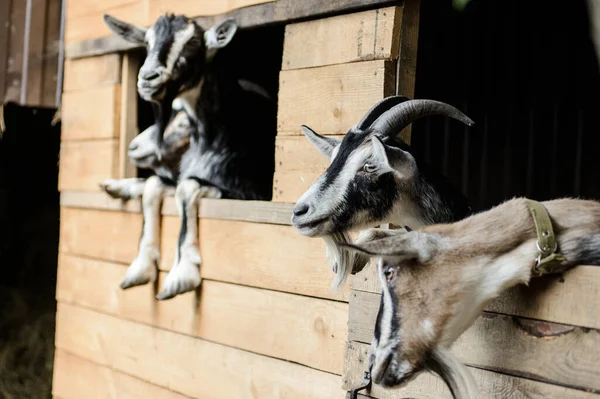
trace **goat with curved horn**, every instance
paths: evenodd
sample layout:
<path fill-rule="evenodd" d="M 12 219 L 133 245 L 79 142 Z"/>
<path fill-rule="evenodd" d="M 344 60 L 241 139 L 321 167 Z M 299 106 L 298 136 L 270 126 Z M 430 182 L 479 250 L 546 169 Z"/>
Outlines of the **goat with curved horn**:
<path fill-rule="evenodd" d="M 401 129 L 420 117 L 434 115 L 446 115 L 472 126 L 473 121 L 450 105 L 430 100 L 413 100 L 400 96 L 385 98 L 372 107 L 341 141 L 320 135 L 304 125 L 302 130 L 312 144 L 323 154 L 331 159 L 330 166 L 296 203 L 292 223 L 301 234 L 325 239 L 332 268 L 336 274 L 334 287 L 341 285 L 351 271 L 359 271 L 366 263 L 365 257 L 356 255 L 339 247 L 337 243 L 349 241 L 349 232 L 386 223 L 417 228 L 426 224 L 451 222 L 461 219 L 471 212 L 464 197 L 448 183 L 444 177 L 433 171 L 413 154 L 409 146 L 395 136 Z"/>

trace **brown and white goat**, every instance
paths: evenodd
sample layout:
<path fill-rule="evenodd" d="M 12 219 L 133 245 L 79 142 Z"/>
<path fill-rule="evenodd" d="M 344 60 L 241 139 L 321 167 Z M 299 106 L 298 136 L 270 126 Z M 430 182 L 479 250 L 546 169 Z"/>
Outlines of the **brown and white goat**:
<path fill-rule="evenodd" d="M 526 284 L 537 275 L 533 271 L 540 253 L 535 225 L 525 200 L 518 197 L 489 210 L 454 223 L 426 226 L 412 232 L 390 231 L 387 237 L 348 247 L 367 255 L 379 257 L 378 273 L 383 293 L 370 352 L 369 362 L 374 383 L 389 387 L 401 385 L 425 368 L 437 372 L 447 382 L 455 398 L 477 398 L 477 389 L 466 368 L 449 353 L 448 348 L 475 320 L 487 303 L 506 289 L 517 284 Z M 550 216 L 558 246 L 556 251 L 566 258 L 560 265 L 559 272 L 579 264 L 600 265 L 600 202 L 572 199 L 560 199 L 542 203 Z"/>

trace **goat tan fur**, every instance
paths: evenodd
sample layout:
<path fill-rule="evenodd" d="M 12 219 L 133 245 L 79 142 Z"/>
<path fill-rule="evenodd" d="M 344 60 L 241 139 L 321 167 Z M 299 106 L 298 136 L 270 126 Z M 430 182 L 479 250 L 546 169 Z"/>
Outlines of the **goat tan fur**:
<path fill-rule="evenodd" d="M 383 293 L 370 354 L 370 363 L 374 382 L 386 386 L 399 386 L 425 368 L 442 375 L 456 398 L 475 398 L 477 392 L 467 370 L 448 352 L 448 348 L 472 323 L 489 301 L 495 298 L 504 290 L 517 284 L 527 284 L 534 275 L 533 271 L 539 252 L 536 245 L 537 237 L 534 221 L 523 198 L 515 198 L 489 210 L 450 224 L 429 225 L 412 232 L 395 231 L 373 234 L 374 240 L 359 245 L 346 245 L 360 253 L 379 257 L 378 271 Z M 600 202 L 573 199 L 560 199 L 542 203 L 550 215 L 558 245 L 558 252 L 566 258 L 563 271 L 579 264 L 600 265 Z"/>

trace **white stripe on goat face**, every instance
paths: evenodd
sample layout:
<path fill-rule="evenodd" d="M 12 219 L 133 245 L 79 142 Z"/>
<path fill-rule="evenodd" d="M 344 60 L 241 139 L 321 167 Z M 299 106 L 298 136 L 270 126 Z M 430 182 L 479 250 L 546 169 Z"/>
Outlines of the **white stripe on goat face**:
<path fill-rule="evenodd" d="M 398 304 L 394 302 L 393 296 L 394 294 L 390 291 L 389 284 L 385 275 L 385 269 L 393 267 L 387 264 L 383 259 L 379 259 L 378 264 L 378 275 L 382 289 L 381 316 L 379 328 L 380 333 L 378 345 L 381 347 L 388 346 L 394 346 L 399 343 L 400 333 L 399 326 L 393 326 L 393 319 L 396 317 L 395 312 Z M 398 331 L 394 331 L 394 329 L 398 329 Z"/>
<path fill-rule="evenodd" d="M 184 47 L 194 36 L 196 32 L 195 28 L 193 23 L 189 22 L 188 23 L 185 28 L 178 31 L 174 34 L 174 39 L 168 54 L 166 64 L 166 68 L 169 73 L 172 73 L 173 68 L 182 51 Z"/>

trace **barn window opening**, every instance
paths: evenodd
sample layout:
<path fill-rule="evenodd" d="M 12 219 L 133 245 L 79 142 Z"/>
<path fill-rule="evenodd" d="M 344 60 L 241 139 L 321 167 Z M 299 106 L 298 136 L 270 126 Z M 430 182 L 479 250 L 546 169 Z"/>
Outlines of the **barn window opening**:
<path fill-rule="evenodd" d="M 441 171 L 468 196 L 475 210 L 486 209 L 514 196 L 526 196 L 539 200 L 568 196 L 600 199 L 600 182 L 596 174 L 600 167 L 598 154 L 600 122 L 597 111 L 599 107 L 600 73 L 590 33 L 587 8 L 584 0 L 571 1 L 567 6 L 553 7 L 542 1 L 494 0 L 472 0 L 462 12 L 453 8 L 451 0 L 434 0 L 421 3 L 415 98 L 431 98 L 450 103 L 465 111 L 477 124 L 472 128 L 467 128 L 443 119 L 428 119 L 414 125 L 411 143 L 416 152 Z"/>
<path fill-rule="evenodd" d="M 277 127 L 276 123 L 277 115 L 277 102 L 279 86 L 279 73 L 281 68 L 283 49 L 284 25 L 238 30 L 232 42 L 219 52 L 219 65 L 226 66 L 228 72 L 237 78 L 245 89 L 258 90 L 268 95 L 273 102 L 273 106 L 269 108 L 269 113 L 266 117 L 268 122 L 265 126 L 249 126 L 245 134 L 254 135 L 267 135 L 273 138 L 271 152 L 273 161 L 269 176 L 263 176 L 272 185 L 274 169 L 275 138 Z M 152 106 L 138 95 L 137 117 L 138 131 L 141 132 L 153 124 Z M 137 177 L 147 177 L 152 175 L 152 170 L 137 168 Z M 144 52 L 140 51 L 139 55 L 142 62 L 145 56 Z M 272 186 L 268 191 L 272 194 Z"/>

